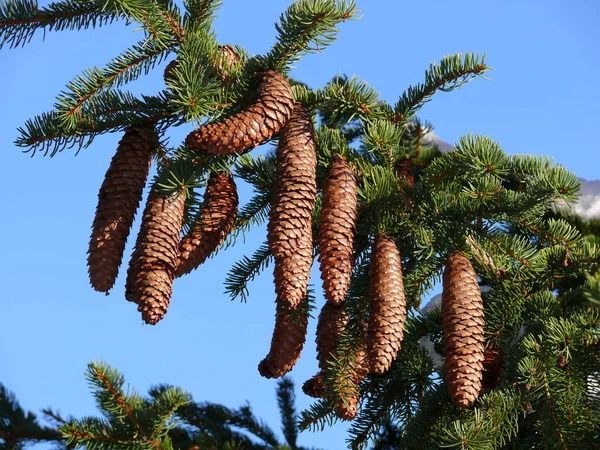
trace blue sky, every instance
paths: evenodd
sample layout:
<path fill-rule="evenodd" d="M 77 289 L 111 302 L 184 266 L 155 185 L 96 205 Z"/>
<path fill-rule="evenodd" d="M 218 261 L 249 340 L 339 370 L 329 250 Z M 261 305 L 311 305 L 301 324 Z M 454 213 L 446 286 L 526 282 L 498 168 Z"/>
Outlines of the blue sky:
<path fill-rule="evenodd" d="M 87 361 L 104 360 L 121 370 L 131 384 L 144 393 L 151 384 L 166 382 L 184 387 L 199 401 L 208 399 L 234 408 L 249 400 L 256 414 L 279 431 L 279 417 L 274 396 L 275 382 L 261 378 L 255 367 L 268 351 L 273 326 L 274 298 L 270 268 L 253 285 L 248 303 L 231 302 L 223 293 L 223 277 L 232 263 L 261 244 L 266 232 L 262 229 L 250 234 L 244 244 L 221 253 L 198 270 L 176 282 L 168 315 L 155 327 L 143 325 L 134 305 L 123 300 L 124 269 L 109 297 L 94 292 L 87 282 L 86 253 L 98 190 L 120 136 L 100 136 L 91 147 L 78 153 L 68 149 L 51 159 L 40 155 L 31 158 L 12 143 L 25 120 L 50 108 L 65 84 L 87 67 L 103 65 L 142 36 L 138 31 L 119 23 L 92 31 L 55 33 L 37 34 L 26 48 L 0 50 L 0 85 L 3 89 L 0 111 L 0 146 L 3 156 L 0 279 L 3 311 L 0 317 L 0 381 L 16 393 L 24 407 L 37 410 L 48 405 L 75 416 L 97 414 L 83 375 Z M 452 143 L 468 132 L 488 135 L 499 142 L 507 153 L 547 154 L 585 179 L 600 179 L 597 132 L 600 115 L 600 95 L 598 86 L 600 35 L 600 5 L 594 0 L 571 2 L 554 0 L 458 2 L 438 1 L 418 2 L 358 0 L 363 19 L 342 24 L 338 40 L 321 54 L 310 55 L 298 63 L 292 75 L 314 87 L 321 86 L 337 73 L 356 74 L 373 85 L 392 104 L 407 86 L 420 82 L 429 63 L 453 52 L 485 52 L 494 71 L 489 73 L 490 81 L 479 79 L 452 93 L 440 93 L 420 111 L 420 118 L 431 122 L 441 138 Z M 267 52 L 275 39 L 274 23 L 289 2 L 225 0 L 215 25 L 221 43 L 241 44 L 251 53 Z M 311 403 L 300 391 L 301 383 L 316 372 L 313 321 L 302 357 L 291 375 L 297 384 L 299 410 Z M 331 449 L 344 448 L 344 425 L 319 433 L 302 433 L 299 444 Z M 161 68 L 130 86 L 132 91 L 152 94 L 163 88 Z M 173 143 L 183 138 L 191 127 L 173 129 Z M 318 274 L 313 271 L 313 281 L 319 286 Z M 124 256 L 130 255 L 133 237 Z M 242 202 L 250 192 L 241 191 Z"/>

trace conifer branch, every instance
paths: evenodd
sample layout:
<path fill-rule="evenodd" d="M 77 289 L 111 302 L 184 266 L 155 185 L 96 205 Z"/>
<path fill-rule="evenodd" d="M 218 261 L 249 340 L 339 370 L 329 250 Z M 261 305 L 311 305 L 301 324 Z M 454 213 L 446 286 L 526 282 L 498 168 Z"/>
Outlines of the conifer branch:
<path fill-rule="evenodd" d="M 219 0 L 186 0 L 184 3 L 186 10 L 183 21 L 185 30 L 192 32 L 203 29 L 208 30 L 211 26 L 217 9 L 221 6 L 222 2 Z"/>
<path fill-rule="evenodd" d="M 354 0 L 345 1 L 323 0 L 300 0 L 291 4 L 286 11 L 280 16 L 280 23 L 275 25 L 278 33 L 277 42 L 266 57 L 268 67 L 277 70 L 281 70 L 298 60 L 305 54 L 320 51 L 332 43 L 338 31 L 336 27 L 340 22 L 356 18 L 357 10 Z"/>
<path fill-rule="evenodd" d="M 296 443 L 298 435 L 298 430 L 296 420 L 295 398 L 294 391 L 294 382 L 289 378 L 285 377 L 278 381 L 277 390 L 277 400 L 282 420 L 283 432 L 286 442 L 291 449 L 292 450 L 297 450 L 297 446 Z"/>
<path fill-rule="evenodd" d="M 154 124 L 159 128 L 163 128 L 178 123 L 179 119 L 169 111 L 167 98 L 162 94 L 155 96 L 145 96 L 139 99 L 128 93 L 111 91 L 95 96 L 93 105 L 88 105 L 82 113 L 79 121 L 71 126 L 65 125 L 56 111 L 47 112 L 28 120 L 23 127 L 18 128 L 20 135 L 15 141 L 16 146 L 24 147 L 33 154 L 40 150 L 46 155 L 53 156 L 66 148 L 76 147 L 80 150 L 88 147 L 96 136 L 108 132 L 121 131 L 131 125 Z"/>
<path fill-rule="evenodd" d="M 448 92 L 465 84 L 477 76 L 481 76 L 490 69 L 485 63 L 485 55 L 477 55 L 470 52 L 463 56 L 461 53 L 443 57 L 439 64 L 432 63 L 425 73 L 425 82 L 409 88 L 403 93 L 394 107 L 394 123 L 408 123 L 423 105 L 430 100 L 433 94 L 438 90 Z"/>
<path fill-rule="evenodd" d="M 100 0 L 90 1 L 62 1 L 50 3 L 47 7 L 39 8 L 37 0 L 7 0 L 0 4 L 0 49 L 6 43 L 12 48 L 24 45 L 30 41 L 37 30 L 46 28 L 50 31 L 54 30 L 58 31 L 80 29 L 100 26 L 108 24 L 121 17 L 118 13 L 102 9 Z"/>
<path fill-rule="evenodd" d="M 165 58 L 177 41 L 161 42 L 151 40 L 138 43 L 113 60 L 103 69 L 93 68 L 86 70 L 67 85 L 67 91 L 60 94 L 55 105 L 58 116 L 69 128 L 81 121 L 85 109 L 91 109 L 90 103 L 97 102 L 96 96 L 103 91 L 116 88 L 125 83 L 135 80 L 142 74 L 146 74 Z"/>
<path fill-rule="evenodd" d="M 265 242 L 255 251 L 251 257 L 245 256 L 239 261 L 232 266 L 227 275 L 224 283 L 225 287 L 225 292 L 229 294 L 232 301 L 239 297 L 242 302 L 246 302 L 249 292 L 248 287 L 248 283 L 261 273 L 268 266 L 272 259 L 271 253 L 267 243 Z"/>

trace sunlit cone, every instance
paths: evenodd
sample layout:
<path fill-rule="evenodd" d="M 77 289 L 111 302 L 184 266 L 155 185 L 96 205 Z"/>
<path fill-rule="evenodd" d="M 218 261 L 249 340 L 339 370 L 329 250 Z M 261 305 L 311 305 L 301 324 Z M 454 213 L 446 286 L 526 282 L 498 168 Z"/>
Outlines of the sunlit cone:
<path fill-rule="evenodd" d="M 325 177 L 323 189 L 321 219 L 318 238 L 318 244 L 320 266 L 325 296 L 328 302 L 339 304 L 344 301 L 351 279 L 353 260 L 353 247 L 356 228 L 357 212 L 356 182 L 353 172 L 343 157 L 335 154 Z"/>
<path fill-rule="evenodd" d="M 369 351 L 370 371 L 375 374 L 380 374 L 387 371 L 400 349 L 404 333 L 404 325 L 406 318 L 406 306 L 400 254 L 393 239 L 384 234 L 379 234 L 373 244 L 370 267 L 370 303 L 369 326 Z"/>
<path fill-rule="evenodd" d="M 326 302 L 321 310 L 318 321 L 316 334 L 317 354 L 317 358 L 319 362 L 319 368 L 322 370 L 327 370 L 329 363 L 333 357 L 335 357 L 341 335 L 348 322 L 349 318 L 344 304 L 337 306 L 333 304 Z"/>
<path fill-rule="evenodd" d="M 277 304 L 275 326 L 269 353 L 260 363 L 258 367 L 259 372 L 263 377 L 270 378 L 278 378 L 283 376 L 292 369 L 300 355 L 302 349 L 306 338 L 308 319 L 308 313 L 301 308 L 294 310 L 290 310 L 281 304 Z"/>
<path fill-rule="evenodd" d="M 268 244 L 275 261 L 274 273 L 277 302 L 294 309 L 306 296 L 312 261 L 313 246 L 312 229 L 312 218 L 316 197 L 316 157 L 314 139 L 314 131 L 311 119 L 308 113 L 301 105 L 297 104 L 294 113 L 281 132 L 277 149 L 276 174 L 268 227 Z"/>
<path fill-rule="evenodd" d="M 314 398 L 324 398 L 326 395 L 326 389 L 323 378 L 320 371 L 319 373 L 315 375 L 306 381 L 305 382 L 302 387 L 303 392 L 307 395 Z"/>
<path fill-rule="evenodd" d="M 292 90 L 286 78 L 278 72 L 270 70 L 259 75 L 260 79 L 257 90 L 256 99 L 248 108 L 218 122 L 207 124 L 189 134 L 186 139 L 187 146 L 196 152 L 208 154 L 227 154 L 245 151 L 257 146 L 269 139 L 282 128 L 291 116 L 294 104 Z"/>
<path fill-rule="evenodd" d="M 98 203 L 94 220 L 88 252 L 88 268 L 91 286 L 99 292 L 108 292 L 113 286 L 117 276 L 126 242 L 135 214 L 140 202 L 151 163 L 153 148 L 158 140 L 152 128 L 131 128 L 126 130 L 108 169 L 98 195 Z"/>
<path fill-rule="evenodd" d="M 175 276 L 178 277 L 190 272 L 204 262 L 208 256 L 215 251 L 229 233 L 235 221 L 238 205 L 238 197 L 236 185 L 233 177 L 224 171 L 210 175 L 204 196 L 204 202 L 197 222 L 190 231 L 182 240 L 179 246 L 179 255 L 176 268 Z"/>
<path fill-rule="evenodd" d="M 477 280 L 477 276 L 469 260 L 461 252 L 454 252 L 448 257 L 443 275 L 442 312 L 442 322 L 443 340 L 445 351 L 445 378 L 450 399 L 458 407 L 464 409 L 471 407 L 479 396 L 482 381 L 484 354 L 484 312 L 480 289 Z"/>
<path fill-rule="evenodd" d="M 143 319 L 146 323 L 154 325 L 163 318 L 166 313 L 170 300 L 184 213 L 185 197 L 184 193 L 177 193 L 167 197 L 161 196 L 155 185 L 150 194 L 143 215 L 141 227 L 131 259 L 127 276 L 126 287 L 126 296 L 127 300 L 137 303 Z"/>
<path fill-rule="evenodd" d="M 360 396 L 359 383 L 366 377 L 369 372 L 369 364 L 367 354 L 367 323 L 360 323 L 360 329 L 362 337 L 358 344 L 353 362 L 350 367 L 350 371 L 336 381 L 339 385 L 338 389 L 342 395 L 338 398 L 335 413 L 338 418 L 346 421 L 350 421 L 354 419 L 358 412 L 358 406 L 360 402 Z"/>
<path fill-rule="evenodd" d="M 504 360 L 504 351 L 494 342 L 487 347 L 484 354 L 482 381 L 482 393 L 491 391 L 496 387 L 501 380 L 502 369 Z"/>

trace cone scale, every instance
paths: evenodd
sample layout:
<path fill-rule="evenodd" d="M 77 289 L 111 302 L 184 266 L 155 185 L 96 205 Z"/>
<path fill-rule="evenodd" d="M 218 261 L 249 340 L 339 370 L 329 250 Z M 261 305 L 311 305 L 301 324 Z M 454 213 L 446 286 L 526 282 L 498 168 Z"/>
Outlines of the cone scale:
<path fill-rule="evenodd" d="M 270 139 L 284 126 L 292 114 L 293 106 L 293 95 L 292 90 L 286 78 L 277 72 L 273 71 L 268 71 L 259 75 L 260 79 L 257 90 L 256 100 L 248 108 L 221 121 L 204 125 L 189 134 L 185 140 L 190 149 L 202 154 L 228 154 L 246 151 L 257 146 Z"/>
<path fill-rule="evenodd" d="M 132 128 L 127 129 L 110 164 L 98 194 L 98 203 L 92 229 L 88 252 L 88 271 L 92 287 L 98 291 L 107 293 L 113 286 L 117 277 L 128 235 L 141 199 L 151 163 L 153 148 L 156 142 L 156 136 L 151 128 Z"/>
<path fill-rule="evenodd" d="M 131 259 L 127 276 L 125 298 L 137 304 L 145 323 L 153 325 L 162 319 L 166 313 L 170 301 L 183 219 L 185 203 L 185 195 L 181 193 L 176 193 L 168 197 L 161 196 L 155 186 L 149 196 L 143 216 L 141 227 Z"/>
<path fill-rule="evenodd" d="M 469 260 L 461 252 L 454 252 L 448 257 L 443 275 L 442 312 L 442 334 L 446 357 L 445 368 L 445 378 L 449 396 L 453 404 L 462 409 L 470 408 L 478 397 L 481 390 L 482 382 L 484 354 L 484 315 L 483 304 L 476 274 Z"/>
<path fill-rule="evenodd" d="M 299 309 L 295 310 L 290 310 L 282 305 L 278 304 L 276 310 L 276 320 L 270 348 L 268 355 L 261 361 L 258 367 L 259 373 L 266 378 L 278 378 L 283 376 L 292 369 L 299 357 L 305 341 L 306 337 L 308 321 L 308 314 Z"/>
<path fill-rule="evenodd" d="M 360 396 L 359 383 L 369 374 L 369 365 L 367 341 L 368 328 L 366 323 L 360 323 L 361 338 L 358 344 L 349 375 L 346 379 L 342 380 L 344 387 L 342 391 L 343 398 L 338 398 L 335 413 L 337 417 L 343 420 L 348 421 L 354 420 L 358 413 L 358 406 L 360 402 Z"/>
<path fill-rule="evenodd" d="M 370 302 L 369 325 L 369 361 L 371 373 L 381 374 L 388 370 L 400 348 L 404 333 L 404 325 L 406 318 L 406 306 L 400 254 L 393 239 L 384 234 L 379 234 L 375 240 L 372 249 L 370 272 Z"/>
<path fill-rule="evenodd" d="M 293 309 L 306 297 L 313 253 L 312 218 L 316 197 L 316 156 L 314 140 L 314 131 L 311 119 L 308 113 L 301 105 L 297 104 L 294 113 L 281 132 L 277 153 L 275 182 L 267 232 L 268 244 L 275 261 L 274 274 L 277 303 Z"/>
<path fill-rule="evenodd" d="M 205 261 L 219 246 L 224 240 L 232 228 L 235 220 L 239 201 L 235 181 L 231 175 L 224 172 L 212 174 L 209 179 L 204 196 L 204 201 L 198 221 L 180 243 L 175 276 L 179 277 L 192 271 Z"/>
<path fill-rule="evenodd" d="M 321 219 L 319 230 L 318 247 L 321 275 L 326 300 L 337 305 L 344 301 L 351 280 L 353 261 L 353 249 L 357 215 L 357 205 L 356 182 L 353 172 L 344 158 L 338 155 L 334 155 L 324 181 L 323 189 Z"/>

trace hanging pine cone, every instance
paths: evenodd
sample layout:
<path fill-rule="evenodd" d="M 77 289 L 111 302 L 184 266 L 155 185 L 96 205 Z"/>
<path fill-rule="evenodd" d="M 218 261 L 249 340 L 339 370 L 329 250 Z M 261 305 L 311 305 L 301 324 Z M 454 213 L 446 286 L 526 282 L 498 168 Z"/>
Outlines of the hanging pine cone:
<path fill-rule="evenodd" d="M 352 271 L 354 238 L 356 229 L 357 211 L 356 181 L 352 170 L 342 156 L 335 154 L 325 177 L 323 188 L 321 220 L 319 230 L 318 245 L 320 266 L 325 296 L 328 301 L 334 304 L 339 304 L 344 301 L 350 282 Z"/>
<path fill-rule="evenodd" d="M 312 234 L 312 213 L 315 205 L 316 193 L 316 157 L 314 141 L 314 131 L 311 119 L 307 112 L 300 104 L 296 104 L 293 115 L 281 131 L 277 153 L 275 184 L 268 226 L 268 244 L 275 261 L 274 273 L 277 302 L 293 309 L 304 299 L 306 295 L 312 262 L 313 245 Z"/>
<path fill-rule="evenodd" d="M 278 132 L 291 116 L 293 108 L 293 95 L 291 87 L 284 76 L 274 71 L 268 71 L 261 74 L 256 99 L 248 108 L 219 122 L 204 125 L 187 136 L 186 141 L 189 148 L 199 153 L 214 154 L 228 154 L 245 151 L 260 145 Z"/>
<path fill-rule="evenodd" d="M 370 267 L 370 307 L 369 330 L 369 349 L 370 371 L 375 374 L 380 374 L 388 370 L 400 348 L 404 333 L 404 325 L 406 317 L 406 306 L 400 254 L 393 239 L 382 233 L 378 235 L 373 244 Z"/>
<path fill-rule="evenodd" d="M 98 291 L 107 293 L 113 286 L 117 276 L 126 242 L 137 209 L 142 195 L 151 163 L 153 148 L 157 141 L 156 136 L 151 128 L 139 128 L 131 127 L 126 130 L 108 169 L 98 195 L 98 203 L 94 220 L 88 252 L 88 271 L 92 287 Z"/>
<path fill-rule="evenodd" d="M 308 319 L 308 313 L 299 308 L 295 310 L 290 310 L 281 304 L 277 304 L 276 311 L 276 320 L 269 353 L 259 364 L 258 369 L 261 376 L 268 378 L 278 378 L 283 376 L 292 369 L 300 355 L 302 349 L 306 338 Z"/>
<path fill-rule="evenodd" d="M 156 185 L 150 193 L 143 216 L 141 227 L 131 259 L 126 282 L 126 299 L 136 303 L 144 321 L 153 325 L 162 319 L 166 313 L 170 300 L 184 213 L 185 197 L 184 193 L 177 193 L 168 197 L 160 196 Z"/>
<path fill-rule="evenodd" d="M 344 304 L 337 306 L 330 303 L 326 302 L 321 310 L 317 326 L 316 338 L 317 350 L 317 358 L 319 362 L 319 368 L 322 370 L 327 370 L 329 366 L 329 362 L 336 354 L 341 335 L 348 322 L 349 318 Z"/>
<path fill-rule="evenodd" d="M 479 395 L 481 388 L 484 354 L 484 312 L 480 289 L 477 280 L 477 276 L 469 260 L 461 252 L 454 252 L 448 257 L 443 275 L 442 312 L 442 320 L 443 340 L 446 358 L 445 367 L 445 378 L 450 398 L 454 405 L 463 409 L 471 407 Z"/>
<path fill-rule="evenodd" d="M 358 412 L 358 407 L 360 400 L 360 396 L 359 383 L 369 374 L 369 366 L 367 354 L 367 324 L 361 321 L 360 326 L 361 338 L 356 351 L 354 363 L 351 366 L 351 372 L 342 382 L 343 390 L 342 395 L 345 401 L 341 398 L 338 399 L 335 412 L 337 417 L 346 421 L 350 421 L 354 419 Z"/>
<path fill-rule="evenodd" d="M 321 372 L 319 372 L 304 383 L 302 387 L 303 392 L 307 395 L 314 398 L 324 398 L 326 395 L 326 389 L 324 381 Z"/>
<path fill-rule="evenodd" d="M 208 256 L 217 249 L 232 228 L 236 217 L 238 205 L 238 198 L 236 185 L 232 176 L 225 172 L 211 173 L 204 196 L 204 203 L 197 222 L 192 229 L 182 240 L 179 246 L 179 255 L 176 268 L 175 276 L 179 277 L 190 272 L 204 262 Z"/>
<path fill-rule="evenodd" d="M 487 347 L 484 354 L 482 381 L 482 393 L 488 392 L 492 390 L 497 386 L 501 379 L 502 368 L 504 359 L 504 351 L 494 342 Z"/>

